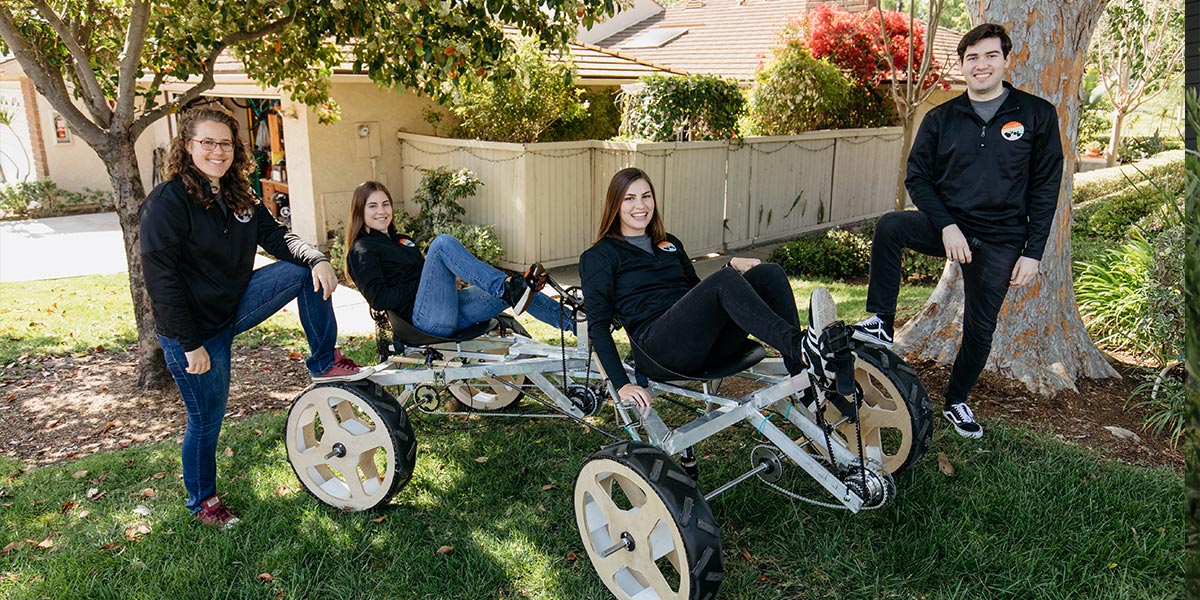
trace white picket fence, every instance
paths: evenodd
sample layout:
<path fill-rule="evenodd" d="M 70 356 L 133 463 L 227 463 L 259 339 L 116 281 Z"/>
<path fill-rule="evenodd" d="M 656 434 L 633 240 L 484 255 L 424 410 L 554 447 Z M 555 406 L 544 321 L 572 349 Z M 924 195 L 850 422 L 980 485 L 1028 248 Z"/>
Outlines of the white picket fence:
<path fill-rule="evenodd" d="M 630 143 L 595 141 L 522 144 L 473 141 L 398 133 L 403 176 L 397 198 L 411 198 L 421 177 L 421 168 L 470 168 L 484 183 L 475 198 L 465 201 L 467 222 L 493 225 L 506 251 L 502 265 L 514 269 L 538 260 L 548 266 L 571 265 L 594 240 L 608 182 L 617 170 L 634 165 L 646 171 L 656 187 L 658 206 L 668 230 L 682 240 L 692 256 L 785 239 L 804 232 L 873 218 L 892 209 L 896 173 L 900 166 L 901 131 L 900 127 L 814 132 L 796 136 L 758 137 L 735 141 L 660 143 Z"/>

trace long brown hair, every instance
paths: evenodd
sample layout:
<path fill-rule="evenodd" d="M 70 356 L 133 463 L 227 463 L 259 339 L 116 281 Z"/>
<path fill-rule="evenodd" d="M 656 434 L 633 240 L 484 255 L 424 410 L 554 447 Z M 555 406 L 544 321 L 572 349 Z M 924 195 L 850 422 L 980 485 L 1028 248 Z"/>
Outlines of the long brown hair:
<path fill-rule="evenodd" d="M 208 178 L 194 163 L 191 155 L 187 149 L 187 143 L 194 138 L 197 124 L 201 122 L 213 122 L 226 125 L 232 134 L 233 154 L 230 167 L 220 179 L 220 187 L 228 204 L 234 211 L 239 213 L 251 211 L 258 202 L 250 187 L 248 176 L 256 167 L 245 144 L 241 141 L 238 122 L 228 111 L 211 106 L 205 106 L 189 110 L 180 118 L 178 135 L 172 140 L 167 163 L 167 179 L 178 178 L 183 182 L 188 196 L 206 209 L 213 206 L 216 196 L 205 191 Z"/>
<path fill-rule="evenodd" d="M 357 186 L 354 191 L 352 197 L 344 235 L 344 248 L 347 256 L 356 238 L 365 230 L 365 219 L 364 215 L 367 199 L 374 193 L 378 191 L 383 192 L 392 204 L 395 212 L 395 204 L 389 190 L 381 183 L 377 181 L 365 181 Z M 394 238 L 397 233 L 394 221 L 394 211 L 393 214 L 393 221 L 388 224 L 388 232 Z"/>
<path fill-rule="evenodd" d="M 634 167 L 629 167 L 619 171 L 612 177 L 606 194 L 604 206 L 595 243 L 606 237 L 621 238 L 619 215 L 620 209 L 626 192 L 630 185 L 638 180 L 644 180 L 650 188 L 651 193 L 655 200 L 655 206 L 650 222 L 647 227 L 647 233 L 651 236 L 652 243 L 656 244 L 665 239 L 666 233 L 661 217 L 661 212 L 654 186 L 648 175 L 641 169 Z"/>

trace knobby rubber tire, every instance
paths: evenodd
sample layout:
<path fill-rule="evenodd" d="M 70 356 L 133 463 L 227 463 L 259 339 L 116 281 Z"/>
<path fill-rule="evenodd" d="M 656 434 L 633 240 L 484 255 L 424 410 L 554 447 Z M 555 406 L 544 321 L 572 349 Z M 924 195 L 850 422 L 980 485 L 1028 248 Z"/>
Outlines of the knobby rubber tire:
<path fill-rule="evenodd" d="M 589 504 L 588 495 L 605 489 L 603 483 L 607 483 L 609 490 L 622 484 L 622 479 L 637 487 L 635 491 L 622 490 L 633 505 L 638 503 L 638 495 L 645 496 L 638 511 L 626 511 L 617 516 L 624 518 L 631 512 L 651 511 L 664 507 L 669 517 L 668 526 L 674 528 L 682 544 L 684 568 L 676 568 L 680 580 L 676 595 L 667 597 L 694 600 L 710 600 L 716 596 L 724 575 L 720 533 L 707 502 L 695 482 L 668 454 L 657 448 L 640 442 L 624 441 L 607 446 L 591 455 L 582 467 L 575 486 L 575 512 L 580 534 L 593 565 L 605 585 L 618 598 L 624 600 L 634 597 L 629 591 L 621 588 L 614 573 L 603 573 L 597 542 L 608 543 L 621 534 L 610 527 L 614 522 L 612 514 L 602 514 L 605 503 L 594 500 Z M 647 543 L 649 532 L 631 532 L 639 544 Z M 621 549 L 615 555 L 618 562 L 627 550 Z M 603 530 L 598 541 L 593 535 L 601 526 Z M 653 506 L 655 498 L 662 503 L 662 507 Z M 608 501 L 610 508 L 616 504 Z"/>

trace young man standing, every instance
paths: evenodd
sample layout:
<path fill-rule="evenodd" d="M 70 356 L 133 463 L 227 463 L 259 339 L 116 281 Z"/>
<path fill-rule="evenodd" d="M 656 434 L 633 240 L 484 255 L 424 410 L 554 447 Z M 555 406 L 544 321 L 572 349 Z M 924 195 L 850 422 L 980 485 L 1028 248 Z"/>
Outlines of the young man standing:
<path fill-rule="evenodd" d="M 964 285 L 963 338 L 944 393 L 943 413 L 961 437 L 980 438 L 983 433 L 966 400 L 988 358 L 997 317 L 1010 286 L 1021 287 L 1036 277 L 1056 209 L 1063 166 L 1063 159 L 1056 110 L 1048 101 L 1014 88 L 1005 79 L 1012 42 L 1002 25 L 983 24 L 964 35 L 957 48 L 960 66 L 968 92 L 931 110 L 922 121 L 907 161 L 906 187 L 918 211 L 893 211 L 878 220 L 872 246 L 870 277 L 866 309 L 875 316 L 856 324 L 854 338 L 891 347 L 896 301 L 900 286 L 902 249 L 907 247 L 928 255 L 945 257 L 960 265 Z"/>

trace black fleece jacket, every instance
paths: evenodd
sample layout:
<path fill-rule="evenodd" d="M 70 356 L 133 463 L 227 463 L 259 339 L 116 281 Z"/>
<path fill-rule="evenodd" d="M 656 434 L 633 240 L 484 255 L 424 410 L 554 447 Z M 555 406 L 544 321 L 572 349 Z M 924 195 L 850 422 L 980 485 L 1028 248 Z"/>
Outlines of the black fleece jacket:
<path fill-rule="evenodd" d="M 182 180 L 174 179 L 155 186 L 139 209 L 141 251 L 144 278 L 157 330 L 160 335 L 178 340 L 185 351 L 196 350 L 206 340 L 232 324 L 236 311 L 253 272 L 256 247 L 260 246 L 275 258 L 311 268 L 328 259 L 275 220 L 264 206 L 256 204 L 252 212 L 238 215 L 219 201 L 206 210 L 188 196 Z"/>
<path fill-rule="evenodd" d="M 1063 158 L 1056 109 L 1049 102 L 1003 83 L 1010 92 L 991 120 L 985 123 L 975 112 L 966 93 L 929 111 L 921 123 L 907 162 L 906 186 L 913 202 L 940 229 L 956 223 L 965 235 L 994 243 L 1013 243 L 1023 246 L 1023 256 L 1041 260 L 1057 206 L 1063 167 Z"/>
<path fill-rule="evenodd" d="M 386 233 L 364 228 L 364 232 L 357 236 L 347 253 L 347 272 L 370 306 L 377 310 L 393 310 L 410 322 L 424 262 L 423 254 L 410 239 L 402 235 L 392 236 Z"/>
<path fill-rule="evenodd" d="M 658 243 L 652 255 L 622 239 L 603 238 L 581 255 L 579 267 L 588 319 L 588 336 L 610 380 L 617 389 L 629 383 L 611 335 L 614 318 L 618 319 L 632 338 L 639 341 L 646 326 L 664 313 L 700 281 L 682 243 L 672 235 L 667 234 L 666 239 Z"/>

